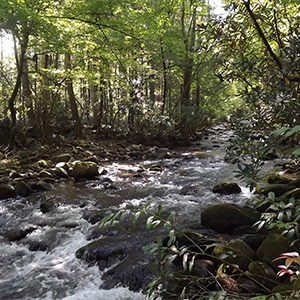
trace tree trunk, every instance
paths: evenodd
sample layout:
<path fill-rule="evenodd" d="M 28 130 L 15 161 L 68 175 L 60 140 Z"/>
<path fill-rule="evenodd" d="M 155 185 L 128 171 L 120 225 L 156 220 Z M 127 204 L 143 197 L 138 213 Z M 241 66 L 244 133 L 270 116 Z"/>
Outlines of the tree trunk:
<path fill-rule="evenodd" d="M 74 133 L 76 137 L 81 138 L 83 133 L 82 132 L 82 124 L 79 115 L 76 102 L 76 99 L 73 87 L 73 83 L 71 78 L 70 78 L 66 81 L 66 85 L 69 98 L 69 102 L 71 110 L 72 118 L 74 122 Z M 68 52 L 65 55 L 65 67 L 66 71 L 71 70 L 71 56 Z"/>
<path fill-rule="evenodd" d="M 12 150 L 15 144 L 16 132 L 16 118 L 15 101 L 19 90 L 21 85 L 21 81 L 23 72 L 23 66 L 25 59 L 26 50 L 27 50 L 29 34 L 25 33 L 20 41 L 21 50 L 19 58 L 17 59 L 18 69 L 17 77 L 13 91 L 8 101 L 8 106 L 10 111 L 11 117 L 11 128 L 10 139 L 8 147 L 8 150 Z M 17 53 L 16 52 L 16 57 L 18 57 Z"/>

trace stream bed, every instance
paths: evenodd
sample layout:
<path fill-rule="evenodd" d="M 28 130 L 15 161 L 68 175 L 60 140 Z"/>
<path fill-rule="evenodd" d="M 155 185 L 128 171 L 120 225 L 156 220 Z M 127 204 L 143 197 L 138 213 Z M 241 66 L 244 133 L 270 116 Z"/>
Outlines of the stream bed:
<path fill-rule="evenodd" d="M 102 277 L 103 271 L 96 266 L 86 264 L 75 256 L 77 250 L 92 241 L 90 232 L 98 226 L 97 220 L 88 219 L 92 211 L 104 211 L 110 207 L 119 208 L 142 208 L 149 202 L 162 205 L 164 210 L 168 212 L 175 212 L 179 223 L 184 224 L 199 222 L 201 209 L 211 204 L 227 202 L 239 204 L 244 204 L 250 196 L 249 190 L 242 186 L 242 194 L 220 196 L 211 192 L 215 184 L 224 181 L 230 181 L 234 179 L 234 167 L 224 163 L 224 148 L 228 139 L 232 133 L 220 126 L 215 128 L 213 132 L 207 138 L 197 142 L 186 148 L 176 149 L 177 154 L 175 158 L 143 161 L 133 161 L 118 163 L 107 163 L 103 166 L 107 172 L 105 176 L 108 186 L 98 180 L 79 182 L 64 181 L 55 185 L 52 190 L 46 192 L 34 194 L 26 198 L 17 198 L 0 201 L 0 299 L 4 300 L 23 299 L 50 299 L 79 300 L 83 299 L 100 300 L 112 299 L 117 300 L 139 300 L 147 298 L 140 292 L 133 292 L 125 287 L 116 286 L 109 289 L 101 288 L 103 281 Z M 28 229 L 32 231 L 19 241 L 8 241 L 3 233 L 16 229 Z M 54 199 L 59 205 L 49 212 L 43 214 L 40 209 L 41 200 Z M 158 166 L 162 171 L 150 171 L 147 166 Z M 134 233 L 128 239 L 135 238 Z M 143 165 L 144 171 L 139 172 Z M 132 174 L 141 174 L 133 177 Z"/>

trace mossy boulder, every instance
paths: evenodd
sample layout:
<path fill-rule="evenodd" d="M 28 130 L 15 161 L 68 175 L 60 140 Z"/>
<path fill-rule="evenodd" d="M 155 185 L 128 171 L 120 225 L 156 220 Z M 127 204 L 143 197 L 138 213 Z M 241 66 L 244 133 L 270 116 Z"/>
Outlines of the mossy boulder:
<path fill-rule="evenodd" d="M 14 188 L 9 185 L 4 183 L 0 183 L 0 200 L 3 199 L 12 198 L 16 196 L 16 194 Z"/>
<path fill-rule="evenodd" d="M 290 245 L 290 242 L 285 237 L 280 234 L 276 233 L 270 233 L 266 238 L 258 249 L 256 253 L 259 260 L 275 267 L 279 264 L 279 261 L 277 261 L 273 262 L 274 259 L 278 257 L 283 253 L 292 251 L 292 249 Z"/>
<path fill-rule="evenodd" d="M 232 204 L 226 203 L 221 203 L 223 204 L 218 204 L 210 206 L 203 210 L 201 214 L 201 223 L 205 226 L 220 232 L 230 231 L 240 226 L 251 225 L 258 221 L 260 214 L 253 209 L 247 206 L 243 207 Z"/>
<path fill-rule="evenodd" d="M 93 162 L 89 161 L 81 162 L 83 161 L 77 161 L 73 163 L 73 167 L 69 170 L 70 175 L 76 179 L 74 180 L 77 180 L 81 178 L 87 179 L 91 179 L 99 175 L 98 168 L 97 164 Z"/>
<path fill-rule="evenodd" d="M 278 197 L 281 196 L 290 190 L 290 186 L 286 184 L 270 184 L 260 189 L 259 192 L 264 195 L 268 195 L 269 192 L 273 192 L 277 198 Z"/>
<path fill-rule="evenodd" d="M 213 251 L 214 255 L 223 259 L 229 263 L 236 264 L 244 271 L 248 270 L 248 266 L 255 258 L 255 253 L 253 249 L 247 245 L 244 241 L 240 240 L 231 240 L 231 241 L 225 244 L 220 244 L 215 247 Z"/>
<path fill-rule="evenodd" d="M 16 194 L 22 196 L 22 197 L 26 197 L 32 194 L 33 193 L 33 189 L 25 182 L 23 181 L 19 181 L 17 182 L 16 182 L 15 186 L 15 190 Z"/>
<path fill-rule="evenodd" d="M 233 182 L 222 182 L 224 183 L 220 183 L 214 186 L 212 192 L 213 190 L 213 193 L 225 194 L 229 195 L 230 194 L 234 194 L 242 192 L 240 187 L 237 183 Z"/>
<path fill-rule="evenodd" d="M 294 180 L 289 177 L 278 174 L 273 174 L 271 175 L 267 178 L 268 183 L 271 184 L 287 184 L 293 181 Z"/>
<path fill-rule="evenodd" d="M 276 274 L 272 268 L 270 266 L 263 262 L 257 261 L 253 261 L 249 264 L 248 268 L 250 272 L 254 277 L 254 278 L 265 286 L 270 289 L 277 285 L 277 282 L 278 278 Z"/>

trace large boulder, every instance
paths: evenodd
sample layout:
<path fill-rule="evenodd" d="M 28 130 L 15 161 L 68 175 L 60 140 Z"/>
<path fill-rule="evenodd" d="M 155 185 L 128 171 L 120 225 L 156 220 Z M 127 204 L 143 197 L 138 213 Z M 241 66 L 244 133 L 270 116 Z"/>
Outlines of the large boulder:
<path fill-rule="evenodd" d="M 3 199 L 12 198 L 16 196 L 16 194 L 14 188 L 13 188 L 9 185 L 2 183 L 0 183 L 0 200 Z"/>
<path fill-rule="evenodd" d="M 135 247 L 134 243 L 130 241 L 129 236 L 125 236 L 115 237 L 106 237 L 96 241 L 92 242 L 81 248 L 77 250 L 75 254 L 77 258 L 81 259 L 87 263 L 91 265 L 95 264 L 99 266 L 101 270 L 110 266 L 120 260 L 124 259 L 128 254 L 132 252 Z"/>
<path fill-rule="evenodd" d="M 77 180 L 81 178 L 87 179 L 91 179 L 99 175 L 98 168 L 97 164 L 93 162 L 89 161 L 81 162 L 83 161 L 77 161 L 73 163 L 73 167 L 69 170 L 71 176 L 75 178 L 75 180 Z"/>
<path fill-rule="evenodd" d="M 218 204 L 210 206 L 203 210 L 201 214 L 201 223 L 205 226 L 220 232 L 225 232 L 230 231 L 238 227 L 248 225 L 252 225 L 258 221 L 260 214 L 253 209 L 249 207 L 243 207 L 232 204 L 226 203 L 221 203 L 223 204 Z"/>
<path fill-rule="evenodd" d="M 230 195 L 228 194 L 233 194 L 240 193 L 241 191 L 241 189 L 237 183 L 233 182 L 222 182 L 224 183 L 220 183 L 214 186 L 212 192 L 213 190 L 213 193 L 225 194 Z"/>
<path fill-rule="evenodd" d="M 231 241 L 225 244 L 225 243 L 220 244 L 215 247 L 213 252 L 215 256 L 219 257 L 232 264 L 237 264 L 241 269 L 245 271 L 248 270 L 248 266 L 255 258 L 255 253 L 253 249 L 247 245 L 244 241 L 240 240 L 231 240 Z"/>
<path fill-rule="evenodd" d="M 280 264 L 279 261 L 277 261 L 273 262 L 273 260 L 281 255 L 282 253 L 287 252 L 293 251 L 292 247 L 290 246 L 290 242 L 285 237 L 280 234 L 276 233 L 270 233 L 266 238 L 256 252 L 259 259 L 261 261 L 271 265 L 271 263 L 273 267 L 275 267 Z"/>

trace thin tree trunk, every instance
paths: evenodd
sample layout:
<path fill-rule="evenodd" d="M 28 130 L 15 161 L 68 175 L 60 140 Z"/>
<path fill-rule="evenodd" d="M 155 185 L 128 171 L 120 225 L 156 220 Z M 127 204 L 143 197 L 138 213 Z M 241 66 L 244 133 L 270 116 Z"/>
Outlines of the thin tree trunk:
<path fill-rule="evenodd" d="M 68 95 L 69 97 L 69 102 L 71 110 L 72 118 L 74 122 L 74 132 L 75 136 L 79 138 L 82 137 L 82 124 L 79 115 L 76 102 L 76 99 L 73 87 L 73 83 L 71 78 L 69 78 L 66 83 Z M 71 56 L 68 52 L 65 55 L 65 69 L 67 70 L 71 70 Z"/>
<path fill-rule="evenodd" d="M 16 80 L 14 88 L 12 93 L 8 101 L 8 106 L 10 111 L 11 117 L 11 128 L 10 139 L 8 147 L 8 150 L 12 150 L 15 144 L 16 132 L 16 117 L 15 102 L 19 89 L 20 89 L 23 70 L 23 66 L 25 59 L 26 50 L 27 50 L 29 34 L 25 33 L 22 38 L 20 42 L 21 49 L 20 56 L 17 60 L 18 67 L 18 71 Z M 16 52 L 16 57 L 18 57 L 17 53 Z"/>

